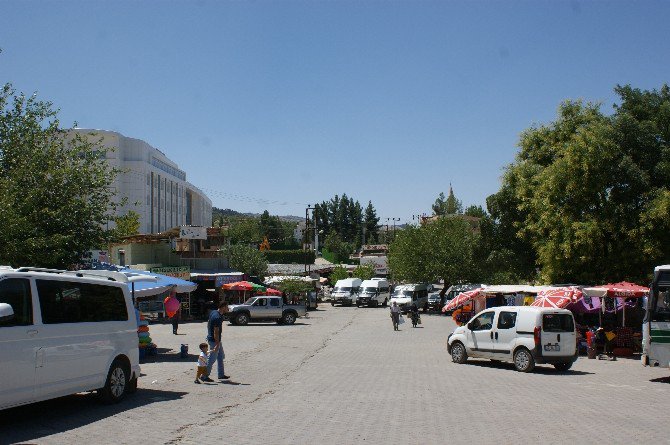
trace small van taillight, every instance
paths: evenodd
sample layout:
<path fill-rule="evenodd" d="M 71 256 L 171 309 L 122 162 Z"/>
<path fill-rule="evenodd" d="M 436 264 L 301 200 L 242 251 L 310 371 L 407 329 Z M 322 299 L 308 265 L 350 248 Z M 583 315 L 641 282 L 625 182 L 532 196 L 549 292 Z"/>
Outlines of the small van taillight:
<path fill-rule="evenodd" d="M 534 329 L 534 341 L 536 346 L 539 346 L 541 341 L 540 335 L 541 331 L 541 328 L 538 326 L 537 325 Z"/>

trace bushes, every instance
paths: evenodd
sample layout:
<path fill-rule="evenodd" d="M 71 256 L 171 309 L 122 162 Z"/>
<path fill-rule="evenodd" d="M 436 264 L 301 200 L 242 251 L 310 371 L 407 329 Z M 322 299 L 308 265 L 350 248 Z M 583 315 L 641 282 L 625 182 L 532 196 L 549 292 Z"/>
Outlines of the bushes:
<path fill-rule="evenodd" d="M 262 252 L 269 263 L 278 264 L 306 264 L 313 264 L 315 260 L 315 254 L 313 251 L 293 250 L 267 250 Z"/>

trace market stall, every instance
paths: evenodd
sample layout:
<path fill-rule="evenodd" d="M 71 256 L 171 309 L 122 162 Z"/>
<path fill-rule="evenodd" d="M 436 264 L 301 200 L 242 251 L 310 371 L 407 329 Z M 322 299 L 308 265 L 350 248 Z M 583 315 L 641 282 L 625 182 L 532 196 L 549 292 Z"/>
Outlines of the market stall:
<path fill-rule="evenodd" d="M 240 281 L 222 285 L 222 289 L 226 291 L 232 291 L 237 293 L 237 304 L 240 304 L 246 301 L 247 293 L 266 292 L 266 287 L 260 285 L 252 282 L 246 281 Z"/>

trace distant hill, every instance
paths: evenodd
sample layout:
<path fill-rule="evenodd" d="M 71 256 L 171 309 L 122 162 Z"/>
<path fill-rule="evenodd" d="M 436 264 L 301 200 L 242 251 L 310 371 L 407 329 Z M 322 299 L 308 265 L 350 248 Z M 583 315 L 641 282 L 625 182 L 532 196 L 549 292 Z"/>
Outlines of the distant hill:
<path fill-rule="evenodd" d="M 243 213 L 230 209 L 222 209 L 215 207 L 212 208 L 213 215 L 211 216 L 215 219 L 222 217 L 247 217 L 258 218 L 262 215 L 259 213 Z M 304 220 L 304 217 L 289 215 L 279 216 L 281 220 L 293 222 L 299 222 Z"/>

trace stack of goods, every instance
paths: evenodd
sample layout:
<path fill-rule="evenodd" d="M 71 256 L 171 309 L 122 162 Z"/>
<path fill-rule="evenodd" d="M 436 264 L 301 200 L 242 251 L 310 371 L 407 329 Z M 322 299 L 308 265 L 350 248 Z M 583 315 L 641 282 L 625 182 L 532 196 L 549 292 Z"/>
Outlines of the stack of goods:
<path fill-rule="evenodd" d="M 147 349 L 151 344 L 151 338 L 149 334 L 149 330 L 148 321 L 139 313 L 137 319 L 138 328 L 137 328 L 139 340 L 139 356 L 142 360 L 146 355 Z"/>

